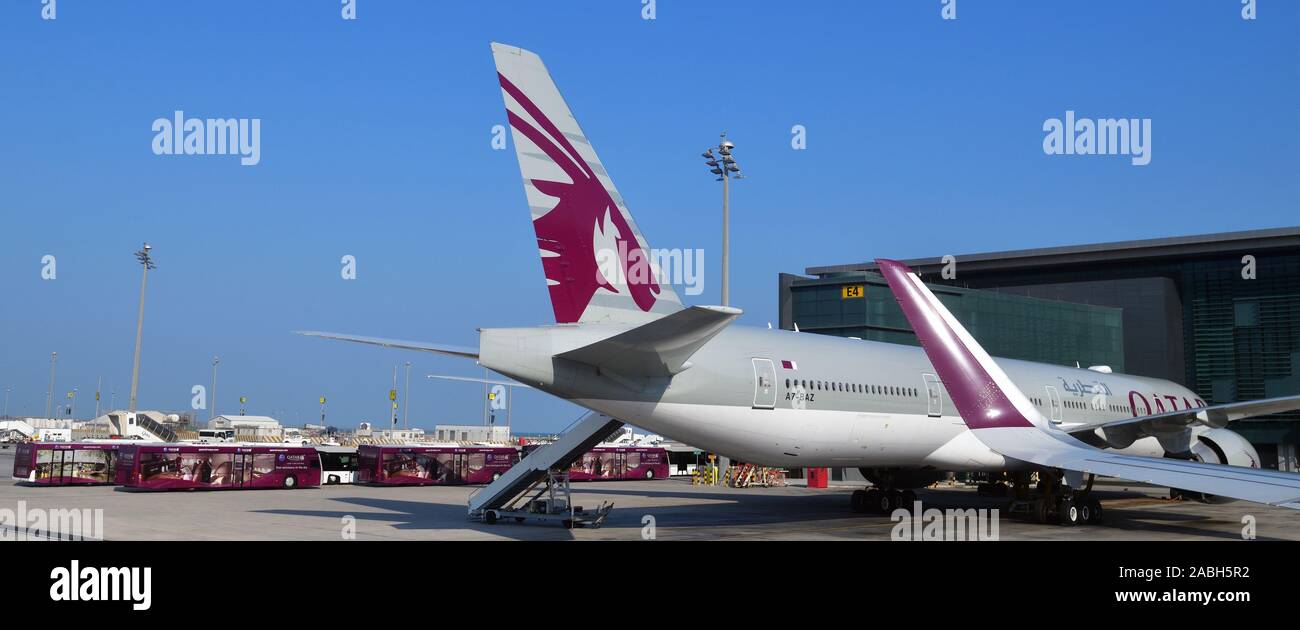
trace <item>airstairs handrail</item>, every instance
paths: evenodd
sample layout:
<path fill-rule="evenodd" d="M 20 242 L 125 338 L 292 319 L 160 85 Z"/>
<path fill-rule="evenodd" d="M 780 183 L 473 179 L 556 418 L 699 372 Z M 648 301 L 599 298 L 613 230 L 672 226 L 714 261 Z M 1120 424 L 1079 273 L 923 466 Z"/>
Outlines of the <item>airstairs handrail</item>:
<path fill-rule="evenodd" d="M 486 509 L 497 509 L 514 502 L 520 494 L 530 489 L 553 468 L 567 468 L 574 460 L 622 425 L 622 421 L 594 412 L 589 412 L 571 424 L 554 442 L 541 446 L 527 455 L 493 482 L 474 491 L 467 499 L 468 510 L 471 516 L 478 516 Z"/>

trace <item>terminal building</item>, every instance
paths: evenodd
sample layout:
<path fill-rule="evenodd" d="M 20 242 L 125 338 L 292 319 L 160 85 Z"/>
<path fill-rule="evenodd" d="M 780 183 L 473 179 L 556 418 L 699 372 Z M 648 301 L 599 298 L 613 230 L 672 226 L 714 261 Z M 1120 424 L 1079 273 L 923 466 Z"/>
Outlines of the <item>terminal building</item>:
<path fill-rule="evenodd" d="M 1300 394 L 1300 227 L 986 253 L 945 255 L 903 261 L 914 269 L 992 355 L 1067 365 L 1109 365 L 1116 371 L 1167 379 L 1187 386 L 1212 404 Z M 917 341 L 873 262 L 808 267 L 805 275 L 781 274 L 778 282 L 781 328 L 916 345 Z M 1232 423 L 1232 429 L 1245 435 L 1258 449 L 1264 467 L 1297 471 L 1297 445 L 1300 441 L 1300 412 Z"/>

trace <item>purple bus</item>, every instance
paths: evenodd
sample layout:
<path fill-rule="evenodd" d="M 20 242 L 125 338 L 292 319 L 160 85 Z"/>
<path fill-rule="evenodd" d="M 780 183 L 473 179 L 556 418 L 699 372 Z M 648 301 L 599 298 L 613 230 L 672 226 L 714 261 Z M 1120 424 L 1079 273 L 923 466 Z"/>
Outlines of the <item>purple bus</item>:
<path fill-rule="evenodd" d="M 602 447 L 597 446 L 570 465 L 570 481 L 603 480 L 662 479 L 669 477 L 669 466 L 667 450 L 659 447 L 614 446 Z"/>
<path fill-rule="evenodd" d="M 518 451 L 514 447 L 456 446 L 397 446 L 363 445 L 358 448 L 359 461 L 357 478 L 360 483 L 391 485 L 451 485 L 491 483 L 519 460 Z"/>
<path fill-rule="evenodd" d="M 17 444 L 12 475 L 15 480 L 44 485 L 87 485 L 115 483 L 120 444 L 115 443 L 49 442 L 32 442 Z"/>
<path fill-rule="evenodd" d="M 118 465 L 118 483 L 129 488 L 148 490 L 194 489 L 239 489 L 317 487 L 321 484 L 321 463 L 319 453 L 312 447 L 246 444 L 143 444 L 121 447 Z"/>

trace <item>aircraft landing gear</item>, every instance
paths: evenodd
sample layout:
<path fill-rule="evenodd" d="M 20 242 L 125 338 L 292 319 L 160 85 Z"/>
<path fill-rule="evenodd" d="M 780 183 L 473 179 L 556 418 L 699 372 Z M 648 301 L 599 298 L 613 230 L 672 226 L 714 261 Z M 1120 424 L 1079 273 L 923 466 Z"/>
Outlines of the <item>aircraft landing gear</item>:
<path fill-rule="evenodd" d="M 873 487 L 865 490 L 855 490 L 851 497 L 851 504 L 854 512 L 861 513 L 889 514 L 898 509 L 910 509 L 916 500 L 916 493 L 911 490 L 882 489 Z"/>
<path fill-rule="evenodd" d="M 1091 495 L 1092 479 L 1088 480 L 1086 487 L 1080 490 L 1075 490 L 1063 485 L 1059 474 L 1052 472 L 1039 472 L 1038 497 L 1030 500 L 1027 491 L 1029 480 L 1027 476 L 1017 476 L 1015 481 L 1016 497 L 1008 503 L 1006 510 L 1008 515 L 1025 517 L 1041 524 L 1055 523 L 1066 527 L 1084 524 L 1097 525 L 1102 523 L 1103 509 L 1098 499 Z"/>

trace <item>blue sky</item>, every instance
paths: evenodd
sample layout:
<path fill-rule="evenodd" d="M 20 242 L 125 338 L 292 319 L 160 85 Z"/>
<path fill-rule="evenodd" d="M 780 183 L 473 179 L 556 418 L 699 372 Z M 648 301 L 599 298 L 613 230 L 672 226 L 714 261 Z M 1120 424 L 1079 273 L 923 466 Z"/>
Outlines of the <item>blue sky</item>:
<path fill-rule="evenodd" d="M 551 313 L 513 152 L 491 150 L 490 128 L 505 121 L 488 42 L 522 45 L 542 55 L 653 248 L 702 247 L 710 267 L 699 303 L 718 302 L 719 189 L 697 157 L 726 128 L 750 178 L 733 187 L 732 301 L 752 326 L 776 320 L 777 273 L 880 256 L 911 257 L 1295 225 L 1300 207 L 1300 3 L 1259 0 L 1258 20 L 1242 21 L 1240 1 L 1040 2 L 958 0 L 958 20 L 942 20 L 939 0 L 713 3 L 658 0 L 655 21 L 642 20 L 639 0 L 479 2 L 358 1 L 358 20 L 343 21 L 337 0 L 193 2 L 58 0 L 56 21 L 40 20 L 41 0 L 8 0 L 0 5 L 0 296 L 0 389 L 12 387 L 11 414 L 43 412 L 50 351 L 61 354 L 56 395 L 79 388 L 79 415 L 91 406 L 96 377 L 124 403 L 129 384 L 139 273 L 131 255 L 144 239 L 153 243 L 160 269 L 150 276 L 140 406 L 187 409 L 192 385 L 209 383 L 211 355 L 221 354 L 220 409 L 233 412 L 242 393 L 250 409 L 297 425 L 318 416 L 317 396 L 329 396 L 329 421 L 342 426 L 386 418 L 392 366 L 413 361 L 412 424 L 479 421 L 481 402 L 475 386 L 419 379 L 424 373 L 476 374 L 470 362 L 295 337 L 289 330 L 318 329 L 475 345 L 475 327 L 550 323 Z M 1042 153 L 1043 122 L 1070 109 L 1082 117 L 1152 118 L 1152 162 L 1140 168 L 1121 156 L 1050 156 Z M 178 109 L 191 116 L 261 118 L 261 163 L 247 168 L 232 156 L 156 156 L 151 122 Z M 516 430 L 559 429 L 579 414 L 577 408 L 532 391 L 516 396 Z M 358 279 L 341 281 L 339 258 L 356 256 Z M 792 151 L 790 128 L 807 127 L 807 150 Z M 57 256 L 57 280 L 41 279 L 41 258 Z"/>

